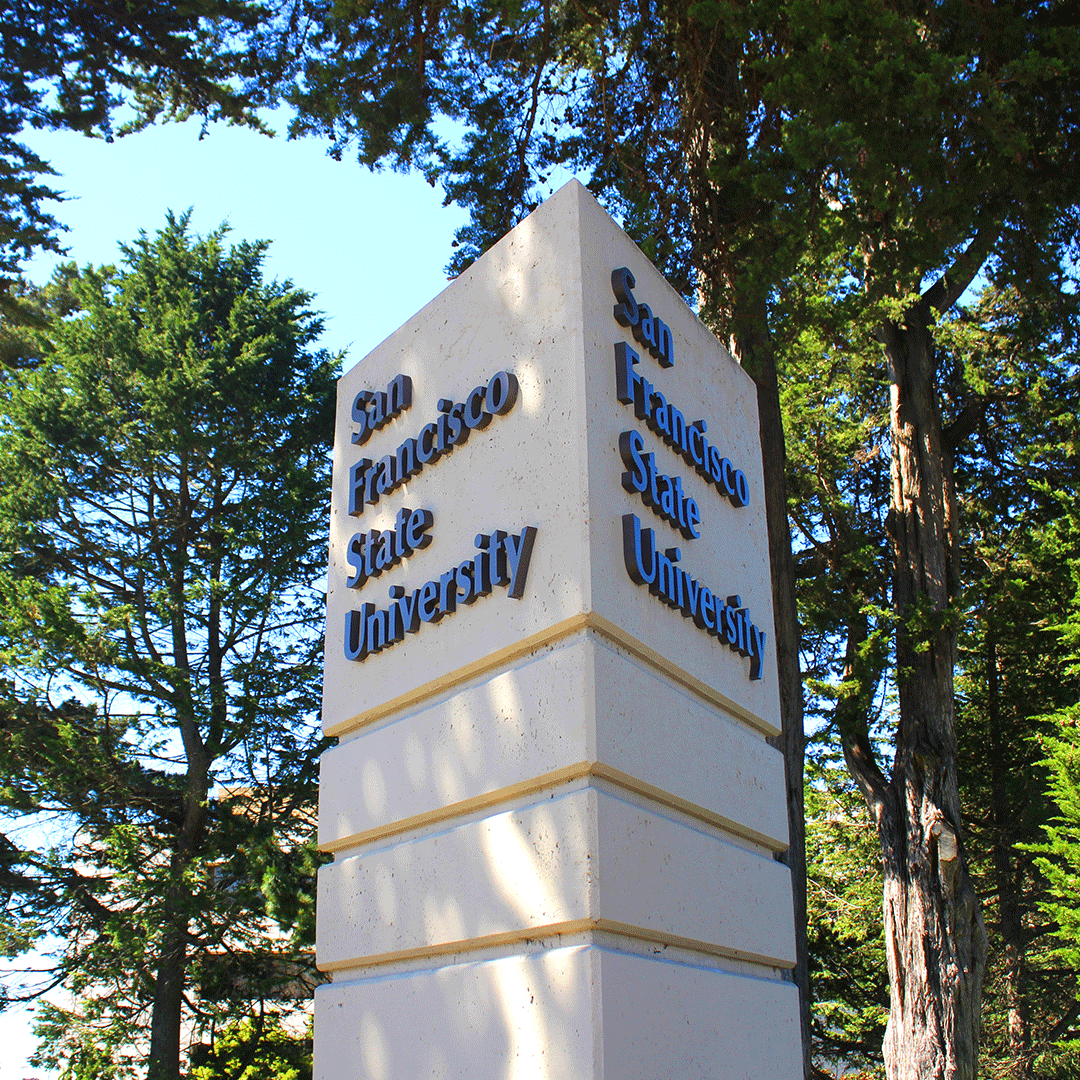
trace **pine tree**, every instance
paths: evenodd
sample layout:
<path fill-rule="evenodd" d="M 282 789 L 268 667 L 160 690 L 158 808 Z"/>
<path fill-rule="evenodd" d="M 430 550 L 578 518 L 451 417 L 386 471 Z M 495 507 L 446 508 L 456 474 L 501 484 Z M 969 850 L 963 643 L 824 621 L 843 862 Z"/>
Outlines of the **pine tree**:
<path fill-rule="evenodd" d="M 1037 914 L 1047 886 L 1027 846 L 1039 838 L 1051 812 L 1038 740 L 1049 732 L 1046 715 L 1077 698 L 1077 672 L 1072 669 L 1076 535 L 1072 508 L 1080 481 L 1077 454 L 1076 302 L 1052 304 L 989 284 L 975 301 L 939 324 L 945 431 L 949 433 L 963 510 L 957 537 L 966 587 L 959 599 L 957 691 L 958 780 L 968 864 L 985 909 L 989 946 L 980 1072 L 991 1077 L 1053 1077 L 1070 1067 L 1056 1041 L 1069 1024 L 1074 998 L 1064 970 L 1052 962 L 1048 923 Z M 876 913 L 864 905 L 860 929 L 845 915 L 865 900 L 865 852 L 854 840 L 841 847 L 837 835 L 858 838 L 861 819 L 834 764 L 846 724 L 876 753 L 886 758 L 895 720 L 895 685 L 886 653 L 891 621 L 888 579 L 881 576 L 881 550 L 887 541 L 887 442 L 878 357 L 835 293 L 843 278 L 827 267 L 813 267 L 799 293 L 837 300 L 803 305 L 785 327 L 785 420 L 789 441 L 791 516 L 799 535 L 797 562 L 809 707 L 814 729 L 807 789 L 811 960 L 815 992 L 815 1048 L 820 1063 L 842 1059 L 871 1066 L 880 1057 L 866 1037 L 880 1003 L 866 961 L 885 950 Z"/>
<path fill-rule="evenodd" d="M 41 359 L 36 368 L 4 375 L 0 423 L 0 657 L 5 663 L 0 734 L 0 785 L 7 819 L 57 823 L 59 838 L 34 845 L 4 837 L 0 883 L 9 899 L 4 925 L 6 951 L 16 955 L 35 943 L 56 957 L 50 980 L 68 988 L 77 1003 L 73 1013 L 46 1017 L 44 1060 L 71 1065 L 97 1053 L 115 1076 L 146 1066 L 151 1080 L 180 1076 L 183 1033 L 305 997 L 312 985 L 313 827 L 324 538 L 336 358 L 312 348 L 321 328 L 305 294 L 288 283 L 262 280 L 263 243 L 224 247 L 224 227 L 202 239 L 189 233 L 187 216 L 170 217 L 164 229 L 122 248 L 123 266 L 64 271 L 75 311 L 50 320 L 39 336 Z"/>
<path fill-rule="evenodd" d="M 1080 894 L 1080 710 L 1075 705 L 1056 714 L 1057 734 L 1044 738 L 1042 745 L 1048 756 L 1043 762 L 1050 774 L 1050 794 L 1058 813 L 1046 827 L 1044 842 L 1029 847 L 1037 856 L 1036 862 L 1048 884 L 1047 896 L 1039 903 L 1040 911 L 1048 920 L 1055 943 L 1044 958 L 1042 974 L 1058 979 L 1061 987 L 1072 999 L 1051 1032 L 1056 1046 L 1045 1049 L 1044 1055 L 1054 1072 L 1047 1075 L 1073 1075 L 1080 1059 Z"/>

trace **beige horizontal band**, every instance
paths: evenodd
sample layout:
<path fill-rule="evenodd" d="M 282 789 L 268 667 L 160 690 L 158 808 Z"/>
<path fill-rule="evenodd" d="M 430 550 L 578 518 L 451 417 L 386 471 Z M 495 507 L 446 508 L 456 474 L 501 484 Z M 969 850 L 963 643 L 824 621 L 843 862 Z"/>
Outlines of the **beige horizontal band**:
<path fill-rule="evenodd" d="M 394 713 L 413 707 L 427 699 L 443 693 L 490 671 L 504 666 L 582 630 L 595 632 L 702 699 L 769 736 L 780 735 L 780 728 L 758 716 L 641 642 L 601 615 L 588 612 L 570 618 L 442 676 L 382 704 L 324 729 L 326 736 L 339 736 Z"/>
<path fill-rule="evenodd" d="M 654 802 L 677 810 L 691 817 L 721 829 L 726 832 L 762 845 L 777 854 L 787 849 L 788 843 L 762 833 L 745 824 L 731 819 L 600 762 L 591 763 L 588 771 L 589 775 L 604 779 L 614 785 L 644 797 Z"/>
<path fill-rule="evenodd" d="M 520 797 L 534 794 L 583 777 L 597 777 L 658 804 L 675 809 L 691 817 L 753 842 L 761 844 L 774 852 L 785 851 L 787 844 L 747 826 L 600 762 L 581 761 L 527 780 L 426 812 L 320 844 L 320 851 L 335 852 L 458 818 Z"/>
<path fill-rule="evenodd" d="M 437 957 L 517 944 L 531 943 L 544 938 L 565 936 L 589 932 L 601 932 L 653 944 L 684 949 L 708 955 L 786 969 L 794 967 L 794 960 L 776 958 L 601 918 L 582 919 L 529 927 L 518 930 L 385 953 L 316 964 L 320 971 L 328 972 L 375 967 L 398 962 Z"/>
<path fill-rule="evenodd" d="M 320 844 L 318 849 L 325 852 L 335 852 L 460 817 L 524 795 L 529 795 L 587 775 L 590 770 L 590 763 L 582 761 L 521 782 L 380 826 Z"/>

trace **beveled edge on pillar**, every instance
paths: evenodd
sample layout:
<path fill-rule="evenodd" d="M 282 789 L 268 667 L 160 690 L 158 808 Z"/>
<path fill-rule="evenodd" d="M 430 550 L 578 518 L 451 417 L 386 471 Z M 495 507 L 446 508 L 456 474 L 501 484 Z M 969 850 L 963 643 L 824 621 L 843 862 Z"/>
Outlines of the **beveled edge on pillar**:
<path fill-rule="evenodd" d="M 669 952 L 646 946 L 632 954 L 610 947 L 604 934 L 593 932 L 545 945 L 532 943 L 513 953 L 467 954 L 436 966 L 411 969 L 357 971 L 316 988 L 316 1028 L 325 1038 L 316 1045 L 315 1080 L 450 1076 L 484 1080 L 535 1080 L 539 1077 L 608 1080 L 717 1077 L 763 1080 L 801 1076 L 797 989 L 789 979 L 738 971 L 739 962 L 672 962 Z M 754 1056 L 763 1045 L 770 1050 L 764 1062 Z"/>
<path fill-rule="evenodd" d="M 789 871 L 766 851 L 742 847 L 723 834 L 623 797 L 606 784 L 572 787 L 487 817 L 468 819 L 390 846 L 359 849 L 319 870 L 319 901 L 324 918 L 316 948 L 319 966 L 365 967 L 475 950 L 596 929 L 619 936 L 775 968 L 790 967 L 795 958 L 794 932 L 787 932 L 791 908 Z M 725 903 L 700 903 L 701 889 L 709 896 L 725 896 Z"/>
<path fill-rule="evenodd" d="M 628 924 L 600 917 L 594 917 L 521 928 L 517 930 L 352 958 L 316 963 L 318 970 L 328 973 L 353 970 L 377 968 L 405 961 L 471 953 L 502 946 L 530 943 L 538 939 L 557 938 L 589 932 L 603 932 L 616 937 L 726 959 L 742 961 L 768 968 L 786 971 L 794 968 L 794 961 L 760 954 Z"/>
<path fill-rule="evenodd" d="M 782 731 L 775 723 L 752 712 L 654 650 L 604 617 L 594 612 L 586 612 L 567 619 L 429 682 L 384 703 L 324 729 L 324 734 L 331 737 L 343 735 L 394 713 L 411 707 L 497 668 L 501 667 L 583 629 L 597 633 L 684 688 L 767 736 L 778 736 Z"/>
<path fill-rule="evenodd" d="M 319 845 L 319 850 L 328 853 L 336 853 L 460 817 L 583 778 L 601 779 L 630 793 L 641 796 L 658 805 L 676 810 L 737 837 L 750 841 L 776 853 L 786 851 L 788 844 L 729 818 L 598 761 L 581 761 L 524 781 L 361 832 L 348 835 Z"/>

